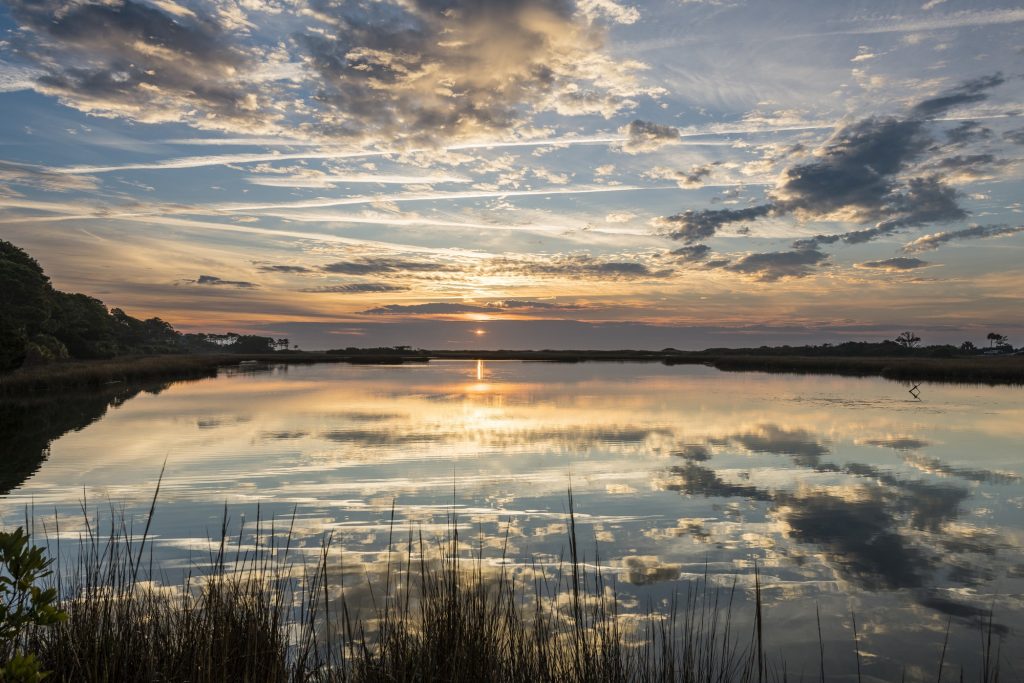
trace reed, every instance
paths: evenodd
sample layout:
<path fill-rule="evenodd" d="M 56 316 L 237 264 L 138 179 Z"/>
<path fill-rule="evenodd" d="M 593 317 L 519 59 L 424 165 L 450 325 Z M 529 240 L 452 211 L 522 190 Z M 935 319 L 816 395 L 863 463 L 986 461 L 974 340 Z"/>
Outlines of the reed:
<path fill-rule="evenodd" d="M 621 614 L 616 585 L 597 557 L 589 561 L 581 555 L 570 496 L 567 530 L 568 554 L 548 568 L 533 562 L 528 573 L 513 568 L 505 551 L 488 563 L 481 546 L 474 547 L 461 538 L 457 519 L 451 515 L 446 536 L 432 540 L 411 532 L 402 540 L 390 539 L 385 569 L 378 579 L 366 578 L 356 598 L 344 552 L 328 534 L 313 554 L 296 549 L 292 523 L 282 530 L 257 518 L 255 527 L 230 533 L 227 507 L 219 534 L 204 559 L 173 586 L 155 561 L 149 525 L 156 508 L 156 495 L 140 536 L 120 513 L 103 523 L 83 510 L 84 531 L 72 559 L 52 576 L 68 618 L 54 625 L 30 629 L 20 637 L 15 649 L 35 654 L 51 681 L 117 681 L 422 682 L 427 681 L 709 683 L 786 681 L 790 676 L 783 662 L 765 651 L 761 576 L 755 568 L 752 629 L 739 629 L 734 613 L 737 583 L 726 589 L 713 588 L 707 578 L 682 585 L 667 607 L 649 606 L 638 615 Z M 989 618 L 982 630 L 982 665 L 977 680 L 992 683 L 999 681 L 1000 642 Z M 946 654 L 944 645 L 936 676 L 941 680 Z M 819 617 L 822 681 L 826 678 Z M 61 558 L 59 526 L 55 554 Z"/>

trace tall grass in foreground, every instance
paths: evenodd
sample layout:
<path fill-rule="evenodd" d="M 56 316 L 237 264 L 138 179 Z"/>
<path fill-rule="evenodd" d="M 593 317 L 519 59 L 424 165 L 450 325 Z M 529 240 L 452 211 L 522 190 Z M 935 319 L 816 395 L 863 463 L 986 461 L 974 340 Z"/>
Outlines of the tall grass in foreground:
<path fill-rule="evenodd" d="M 599 564 L 585 563 L 578 548 L 574 516 L 568 519 L 568 556 L 552 568 L 515 572 L 505 561 L 485 562 L 481 547 L 467 549 L 453 516 L 445 538 L 429 540 L 409 533 L 404 552 L 389 552 L 384 573 L 360 587 L 367 599 L 358 599 L 345 583 L 345 557 L 328 535 L 314 556 L 292 547 L 292 529 L 280 532 L 258 520 L 252 530 L 229 537 L 226 509 L 219 540 L 212 544 L 205 568 L 190 572 L 178 586 L 157 583 L 148 523 L 140 537 L 113 514 L 106 532 L 87 516 L 81 547 L 72 566 L 60 568 L 53 577 L 68 618 L 54 625 L 27 630 L 20 639 L 19 650 L 34 653 L 54 681 L 408 681 L 595 682 L 614 681 L 707 683 L 781 681 L 790 678 L 782 662 L 764 653 L 761 585 L 755 569 L 753 629 L 738 630 L 732 618 L 736 584 L 729 590 L 712 589 L 706 580 L 689 584 L 667 608 L 636 615 L 620 614 L 618 595 Z M 990 623 L 979 681 L 999 681 L 999 654 Z M 937 679 L 955 680 L 955 672 L 940 660 Z M 821 680 L 827 675 L 822 649 Z"/>

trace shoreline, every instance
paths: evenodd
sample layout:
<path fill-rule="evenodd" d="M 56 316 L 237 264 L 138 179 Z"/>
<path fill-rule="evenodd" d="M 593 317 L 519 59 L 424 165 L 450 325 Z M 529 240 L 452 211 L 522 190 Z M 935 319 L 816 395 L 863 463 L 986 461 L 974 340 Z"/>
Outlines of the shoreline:
<path fill-rule="evenodd" d="M 758 372 L 835 375 L 861 377 L 875 376 L 895 381 L 960 383 L 996 385 L 1024 385 L 1024 356 L 980 356 L 947 358 L 917 357 L 748 355 L 739 353 L 663 351 L 511 351 L 438 350 L 385 353 L 376 350 L 364 352 L 285 352 L 269 354 L 232 354 L 128 356 L 114 359 L 58 362 L 21 369 L 0 376 L 0 397 L 16 398 L 43 395 L 59 391 L 86 390 L 113 384 L 157 380 L 180 381 L 215 377 L 221 367 L 239 366 L 243 361 L 290 364 L 335 363 L 386 365 L 428 362 L 432 360 L 504 360 L 565 363 L 594 362 L 654 362 L 670 365 L 692 364 L 709 366 L 725 372 Z"/>

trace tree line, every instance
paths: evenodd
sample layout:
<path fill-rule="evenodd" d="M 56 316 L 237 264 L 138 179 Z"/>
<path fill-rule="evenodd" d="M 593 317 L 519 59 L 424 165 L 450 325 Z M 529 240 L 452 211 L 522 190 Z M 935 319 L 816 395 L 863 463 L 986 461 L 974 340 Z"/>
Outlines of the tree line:
<path fill-rule="evenodd" d="M 66 359 L 106 359 L 122 355 L 141 354 L 235 352 L 242 353 L 264 353 L 289 349 L 289 339 L 231 333 L 225 334 L 200 334 L 180 332 L 158 317 L 141 320 L 131 316 L 119 308 L 108 309 L 101 300 L 79 293 L 67 293 L 55 289 L 37 261 L 22 249 L 9 242 L 0 240 L 0 372 L 28 365 Z"/>

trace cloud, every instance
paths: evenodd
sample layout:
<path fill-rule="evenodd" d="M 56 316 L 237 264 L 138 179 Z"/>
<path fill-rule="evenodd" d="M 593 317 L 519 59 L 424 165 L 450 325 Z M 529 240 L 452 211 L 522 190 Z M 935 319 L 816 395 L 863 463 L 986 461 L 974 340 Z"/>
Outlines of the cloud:
<path fill-rule="evenodd" d="M 383 315 L 415 315 L 485 313 L 500 313 L 510 311 L 542 310 L 547 311 L 559 310 L 566 311 L 583 309 L 583 306 L 572 304 L 560 304 L 552 302 L 521 300 L 506 300 L 482 304 L 474 304 L 462 302 L 436 302 L 404 305 L 400 304 L 391 304 L 363 311 L 364 314 Z"/>
<path fill-rule="evenodd" d="M 814 434 L 802 429 L 792 429 L 773 424 L 764 424 L 751 431 L 728 436 L 724 440 L 735 443 L 752 452 L 759 453 L 766 453 L 790 456 L 797 464 L 807 467 L 818 467 L 822 456 L 830 452 L 829 448 L 818 440 Z"/>
<path fill-rule="evenodd" d="M 989 238 L 1016 234 L 1024 232 L 1024 226 L 992 225 L 976 225 L 968 228 L 954 231 L 939 232 L 923 236 L 910 242 L 904 247 L 904 251 L 909 253 L 933 250 L 944 244 L 954 241 Z"/>
<path fill-rule="evenodd" d="M 790 251 L 749 254 L 724 267 L 728 271 L 755 276 L 759 281 L 772 282 L 789 278 L 799 278 L 807 276 L 813 273 L 817 267 L 828 260 L 828 255 L 816 249 L 799 249 Z"/>
<path fill-rule="evenodd" d="M 686 246 L 674 250 L 670 253 L 682 262 L 692 262 L 704 260 L 711 252 L 711 248 L 703 244 L 698 244 L 694 245 Z"/>
<path fill-rule="evenodd" d="M 97 189 L 99 185 L 98 181 L 90 176 L 70 176 L 58 173 L 44 167 L 0 160 L 0 183 L 11 184 L 57 192 L 92 190 Z"/>
<path fill-rule="evenodd" d="M 948 142 L 952 145 L 963 145 L 991 138 L 992 134 L 991 129 L 981 126 L 977 121 L 963 121 L 953 128 L 946 131 L 945 134 Z"/>
<path fill-rule="evenodd" d="M 365 257 L 346 261 L 340 261 L 327 264 L 321 267 L 322 271 L 326 273 L 356 275 L 379 274 L 393 274 L 407 272 L 435 272 L 450 271 L 455 268 L 448 264 L 431 261 L 385 257 Z"/>
<path fill-rule="evenodd" d="M 576 304 L 562 304 L 554 302 L 509 299 L 494 302 L 490 305 L 498 309 L 522 309 L 545 310 L 578 310 L 584 307 Z"/>
<path fill-rule="evenodd" d="M 305 266 L 278 264 L 258 264 L 258 270 L 262 272 L 296 274 L 302 274 L 315 272 L 314 270 Z"/>
<path fill-rule="evenodd" d="M 794 246 L 801 250 L 842 241 L 849 243 L 863 242 L 907 228 L 929 223 L 962 220 L 967 214 L 958 204 L 956 191 L 945 183 L 944 174 L 960 172 L 965 165 L 975 167 L 984 160 L 980 158 L 949 157 L 933 165 L 928 174 L 905 177 L 918 160 L 939 150 L 928 131 L 931 120 L 962 104 L 975 103 L 985 99 L 989 90 L 1003 83 L 1003 76 L 997 74 L 969 81 L 939 96 L 921 101 L 902 116 L 868 117 L 840 127 L 814 155 L 812 160 L 792 165 L 784 171 L 768 202 L 747 208 L 686 211 L 660 220 L 667 237 L 692 243 L 712 237 L 726 224 L 794 213 L 800 219 L 874 223 L 872 228 L 802 240 Z"/>
<path fill-rule="evenodd" d="M 628 137 L 623 144 L 623 149 L 628 152 L 633 153 L 652 151 L 667 145 L 679 141 L 680 133 L 679 129 L 672 126 L 664 125 L 637 119 L 619 129 L 620 133 Z"/>
<path fill-rule="evenodd" d="M 298 291 L 305 293 L 343 293 L 348 294 L 371 293 L 379 293 L 408 291 L 409 287 L 384 283 L 351 283 L 347 284 L 331 285 L 299 289 Z"/>
<path fill-rule="evenodd" d="M 932 263 L 920 259 L 909 257 L 896 257 L 888 259 L 864 262 L 856 265 L 857 268 L 883 270 L 889 272 L 898 272 L 912 270 L 928 266 Z"/>
<path fill-rule="evenodd" d="M 216 18 L 195 12 L 171 13 L 150 4 L 126 0 L 97 3 L 69 3 L 58 0 L 12 0 L 6 5 L 22 30 L 15 44 L 19 55 L 35 64 L 43 73 L 35 79 L 35 89 L 81 111 L 107 116 L 121 116 L 144 122 L 185 121 L 199 127 L 253 131 L 272 128 L 279 115 L 273 111 L 263 89 L 255 87 L 250 78 L 259 63 L 257 54 L 236 44 L 233 33 Z"/>
<path fill-rule="evenodd" d="M 595 18 L 627 23 L 635 20 L 635 12 L 607 0 L 596 0 L 579 5 L 565 0 L 409 0 L 399 3 L 340 4 L 329 0 L 311 0 L 309 12 L 331 28 L 326 31 L 308 31 L 298 36 L 319 79 L 318 103 L 323 107 L 317 128 L 331 136 L 427 142 L 506 131 L 532 112 L 551 111 L 566 114 L 599 114 L 607 117 L 636 106 L 633 97 L 657 92 L 639 87 L 634 74 L 642 65 L 632 60 L 614 60 L 603 53 L 604 30 Z"/>
<path fill-rule="evenodd" d="M 657 224 L 664 228 L 663 235 L 672 239 L 692 243 L 713 237 L 724 225 L 742 221 L 753 220 L 772 214 L 777 209 L 772 203 L 739 209 L 724 209 L 688 210 L 681 213 L 659 219 Z"/>
<path fill-rule="evenodd" d="M 643 174 L 645 177 L 671 180 L 675 181 L 680 188 L 691 189 L 703 187 L 706 179 L 710 176 L 718 162 L 699 165 L 693 165 L 687 172 L 659 166 Z"/>
<path fill-rule="evenodd" d="M 1011 130 L 1003 133 L 1003 138 L 1008 141 L 1017 144 L 1024 145 L 1024 128 L 1017 129 Z"/>
<path fill-rule="evenodd" d="M 250 289 L 258 287 L 255 283 L 245 281 L 225 280 L 219 277 L 210 275 L 200 275 L 196 280 L 185 280 L 186 283 L 207 286 L 217 286 L 230 287 L 242 289 Z"/>
<path fill-rule="evenodd" d="M 391 304 L 366 310 L 363 314 L 384 315 L 450 314 L 479 313 L 490 313 L 499 311 L 493 307 L 461 303 L 443 302 L 434 302 L 430 303 L 404 305 L 400 304 Z"/>
<path fill-rule="evenodd" d="M 932 445 L 931 442 L 924 440 L 911 437 L 891 437 L 893 438 L 873 439 L 864 440 L 862 443 L 878 447 L 886 447 L 902 451 L 909 451 L 918 450 Z"/>
<path fill-rule="evenodd" d="M 1001 73 L 991 75 L 970 80 L 942 95 L 922 101 L 911 109 L 911 115 L 922 118 L 931 118 L 943 114 L 956 107 L 979 102 L 987 98 L 987 91 L 1006 82 Z"/>
<path fill-rule="evenodd" d="M 539 112 L 612 116 L 636 107 L 638 97 L 661 95 L 663 89 L 643 86 L 636 76 L 645 66 L 634 59 L 614 58 L 604 51 L 607 24 L 631 24 L 639 18 L 638 10 L 611 0 L 423 0 L 359 3 L 320 0 L 270 7 L 259 2 L 178 4 L 172 1 L 108 0 L 101 2 L 65 2 L 61 0 L 11 0 L 6 5 L 18 26 L 12 52 L 32 68 L 0 71 L 0 87 L 21 88 L 29 77 L 33 88 L 83 112 L 147 122 L 184 122 L 196 127 L 245 134 L 345 140 L 375 144 L 433 143 L 507 132 Z M 259 26 L 248 16 L 261 14 Z"/>
<path fill-rule="evenodd" d="M 681 565 L 664 562 L 655 556 L 627 556 L 621 559 L 623 570 L 623 580 L 634 585 L 650 585 L 661 582 L 674 581 L 680 577 Z"/>
<path fill-rule="evenodd" d="M 671 277 L 675 272 L 670 269 L 653 269 L 647 264 L 640 261 L 625 261 L 616 256 L 604 257 L 596 257 L 585 254 L 569 254 L 540 259 L 502 257 L 489 260 L 482 268 L 485 273 L 531 277 L 579 278 L 609 280 L 620 280 L 662 278 Z"/>

